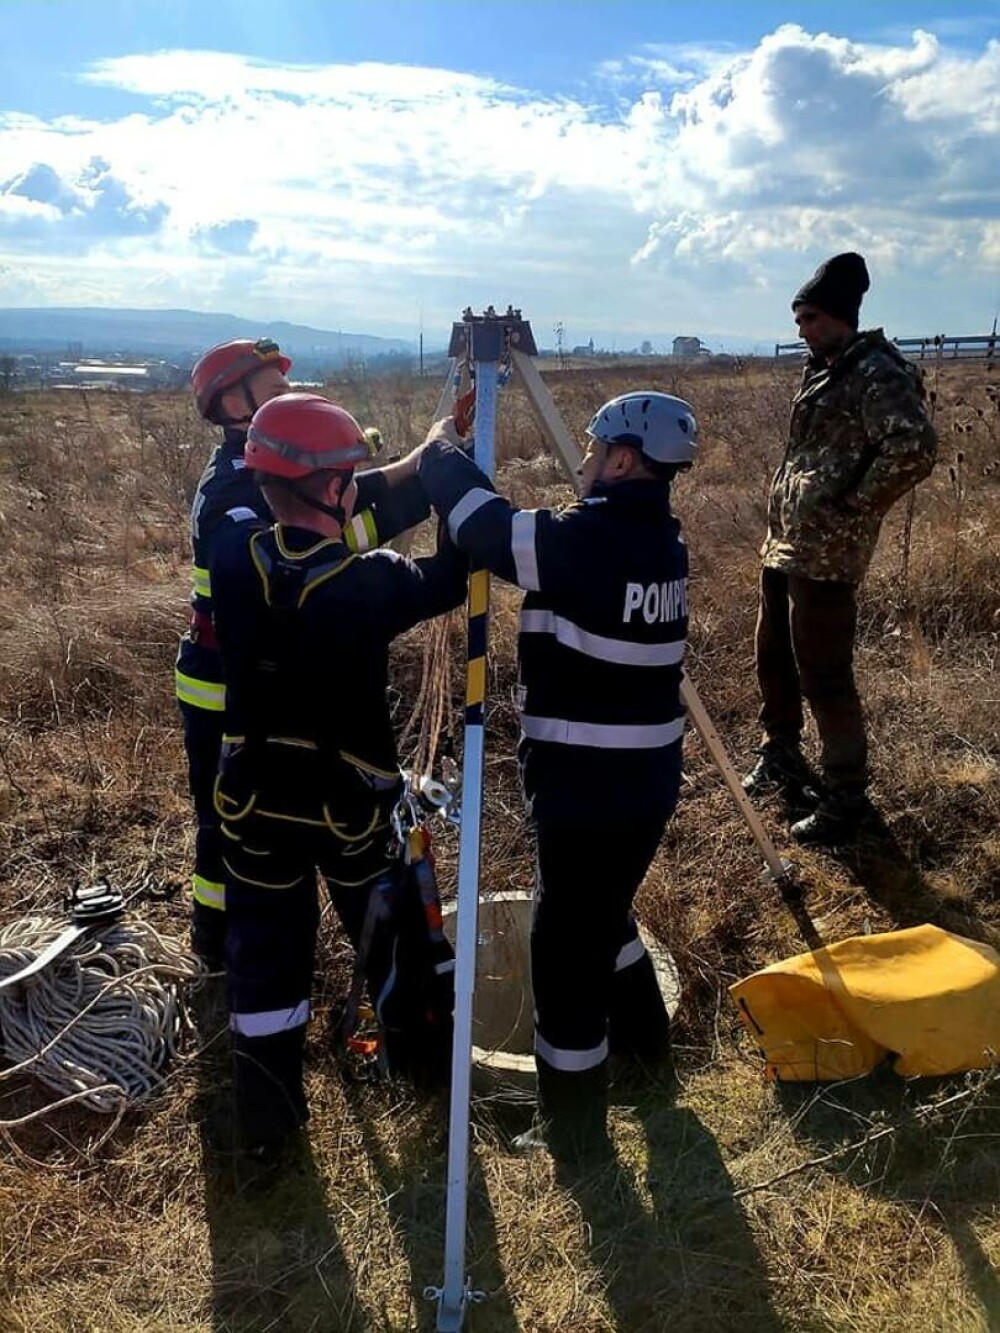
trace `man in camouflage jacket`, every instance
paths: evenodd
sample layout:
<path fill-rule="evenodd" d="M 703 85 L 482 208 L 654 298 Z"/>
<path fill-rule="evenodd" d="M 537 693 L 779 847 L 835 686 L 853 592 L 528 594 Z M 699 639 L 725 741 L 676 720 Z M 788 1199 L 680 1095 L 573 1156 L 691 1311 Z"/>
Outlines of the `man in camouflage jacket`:
<path fill-rule="evenodd" d="M 755 645 L 764 737 L 758 761 L 743 783 L 751 795 L 778 788 L 794 806 L 815 798 L 800 747 L 804 697 L 814 715 L 821 746 L 822 794 L 814 811 L 791 826 L 799 842 L 834 843 L 849 840 L 869 815 L 866 729 L 853 671 L 858 587 L 874 554 L 882 520 L 888 509 L 933 469 L 937 439 L 925 409 L 921 374 L 876 330 L 858 333 L 858 313 L 870 280 L 862 256 L 850 253 L 834 256 L 797 293 L 792 305 L 797 325 L 811 352 L 793 403 L 787 450 L 771 484 Z"/>

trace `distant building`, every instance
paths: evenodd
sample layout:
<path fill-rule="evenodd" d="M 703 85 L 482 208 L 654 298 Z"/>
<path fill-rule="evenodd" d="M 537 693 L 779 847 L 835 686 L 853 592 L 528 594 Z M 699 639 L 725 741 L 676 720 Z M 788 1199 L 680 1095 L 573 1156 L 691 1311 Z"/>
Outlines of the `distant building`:
<path fill-rule="evenodd" d="M 699 337 L 685 336 L 679 336 L 674 338 L 672 346 L 672 353 L 673 357 L 692 359 L 708 353 L 709 349 L 704 346 Z"/>
<path fill-rule="evenodd" d="M 125 365 L 98 363 L 82 363 L 73 367 L 74 374 L 80 376 L 92 376 L 96 378 L 120 378 L 125 380 L 143 378 L 149 378 L 149 366 L 141 365 Z"/>
<path fill-rule="evenodd" d="M 165 388 L 183 387 L 187 382 L 187 373 L 178 367 L 163 361 L 132 363 L 128 364 L 95 360 L 62 367 L 70 371 L 73 383 L 80 387 L 93 388 L 99 387 L 147 391 Z"/>
<path fill-rule="evenodd" d="M 73 382 L 81 387 L 92 388 L 112 388 L 140 390 L 151 388 L 149 367 L 145 365 L 127 365 L 85 362 L 74 366 L 72 370 Z"/>

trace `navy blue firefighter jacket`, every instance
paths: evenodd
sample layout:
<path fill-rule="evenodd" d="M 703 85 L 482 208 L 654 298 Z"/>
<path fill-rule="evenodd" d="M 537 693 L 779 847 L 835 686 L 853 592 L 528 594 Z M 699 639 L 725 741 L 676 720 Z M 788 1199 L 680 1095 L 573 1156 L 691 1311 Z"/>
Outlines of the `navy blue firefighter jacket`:
<path fill-rule="evenodd" d="M 520 760 L 523 786 L 532 817 L 553 822 L 628 821 L 671 813 L 679 790 L 684 712 L 679 695 L 688 623 L 688 557 L 664 482 L 642 480 L 619 482 L 563 509 L 520 510 L 498 495 L 488 477 L 457 447 L 438 440 L 426 446 L 419 467 L 419 479 L 453 539 L 470 557 L 473 568 L 484 566 L 525 590 L 518 637 L 521 722 Z"/>
<path fill-rule="evenodd" d="M 175 672 L 176 694 L 182 703 L 220 713 L 224 710 L 225 698 L 221 663 L 211 628 L 212 598 L 210 567 L 214 543 L 236 523 L 270 524 L 274 521 L 251 470 L 246 468 L 243 456 L 246 430 L 227 427 L 199 482 L 192 506 L 190 524 L 193 561 L 192 627 L 181 641 Z M 358 494 L 354 514 L 343 536 L 348 549 L 359 553 L 375 548 L 428 517 L 429 505 L 416 477 L 389 488 L 380 470 L 357 473 Z"/>
<path fill-rule="evenodd" d="M 226 684 L 225 726 L 230 743 L 279 737 L 308 743 L 335 761 L 338 756 L 360 769 L 388 776 L 399 772 L 388 695 L 388 652 L 391 639 L 420 622 L 454 608 L 463 599 L 467 581 L 467 559 L 445 538 L 436 556 L 412 560 L 387 549 L 353 554 L 343 541 L 333 541 L 310 530 L 281 524 L 265 529 L 246 523 L 237 526 L 215 546 L 211 564 L 215 625 Z"/>

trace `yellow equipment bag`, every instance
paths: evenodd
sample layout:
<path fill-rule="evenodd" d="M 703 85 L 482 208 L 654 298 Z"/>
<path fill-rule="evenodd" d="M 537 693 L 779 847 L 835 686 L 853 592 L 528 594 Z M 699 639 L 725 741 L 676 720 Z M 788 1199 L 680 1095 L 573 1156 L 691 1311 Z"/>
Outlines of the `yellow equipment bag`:
<path fill-rule="evenodd" d="M 1000 1059 L 1000 954 L 990 947 L 929 925 L 899 931 L 853 937 L 769 966 L 729 987 L 743 1020 L 767 1062 L 767 1077 L 783 1081 L 838 1080 L 867 1073 L 890 1056 L 899 1075 L 941 1075 L 988 1067 Z"/>

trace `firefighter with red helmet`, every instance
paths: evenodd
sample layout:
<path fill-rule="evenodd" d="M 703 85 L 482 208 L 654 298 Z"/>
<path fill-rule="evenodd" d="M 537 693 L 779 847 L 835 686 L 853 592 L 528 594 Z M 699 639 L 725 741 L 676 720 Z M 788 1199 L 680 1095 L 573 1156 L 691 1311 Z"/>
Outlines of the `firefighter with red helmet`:
<path fill-rule="evenodd" d="M 222 967 L 225 924 L 219 821 L 213 806 L 213 787 L 220 755 L 225 697 L 222 670 L 212 622 L 212 594 L 209 567 L 212 548 L 220 533 L 244 521 L 271 523 L 270 512 L 251 471 L 245 467 L 243 452 L 250 420 L 259 407 L 292 389 L 287 377 L 292 362 L 272 339 L 235 339 L 212 347 L 199 358 L 192 371 L 191 382 L 198 412 L 204 419 L 223 428 L 223 435 L 199 482 L 192 506 L 190 528 L 193 557 L 193 581 L 190 628 L 181 641 L 175 672 L 176 692 L 183 722 L 190 787 L 197 820 L 191 933 L 193 949 L 213 968 Z M 413 474 L 414 456 L 388 469 L 372 470 L 360 477 L 358 510 L 344 539 L 362 551 L 387 540 L 426 517 L 427 504 Z M 365 432 L 373 456 L 379 444 L 376 431 Z"/>
<path fill-rule="evenodd" d="M 244 453 L 276 521 L 269 527 L 236 524 L 216 546 L 211 563 L 214 621 L 226 683 L 225 734 L 215 802 L 222 824 L 227 913 L 226 963 L 234 1047 L 234 1084 L 238 1130 L 244 1146 L 266 1148 L 281 1141 L 307 1118 L 302 1065 L 319 912 L 315 873 L 319 871 L 346 932 L 356 947 L 363 941 L 372 900 L 391 871 L 390 820 L 402 788 L 387 697 L 389 644 L 396 634 L 458 605 L 466 588 L 466 562 L 446 539 L 435 556 L 412 561 L 388 550 L 353 553 L 343 539 L 358 500 L 356 468 L 368 458 L 368 444 L 356 421 L 343 409 L 317 394 L 289 393 L 262 406 L 251 422 Z M 394 1004 L 406 972 L 407 941 L 391 920 L 361 951 L 369 989 L 386 1032 L 389 1065 L 399 1067 L 420 1041 L 426 1014 L 420 1004 Z"/>

